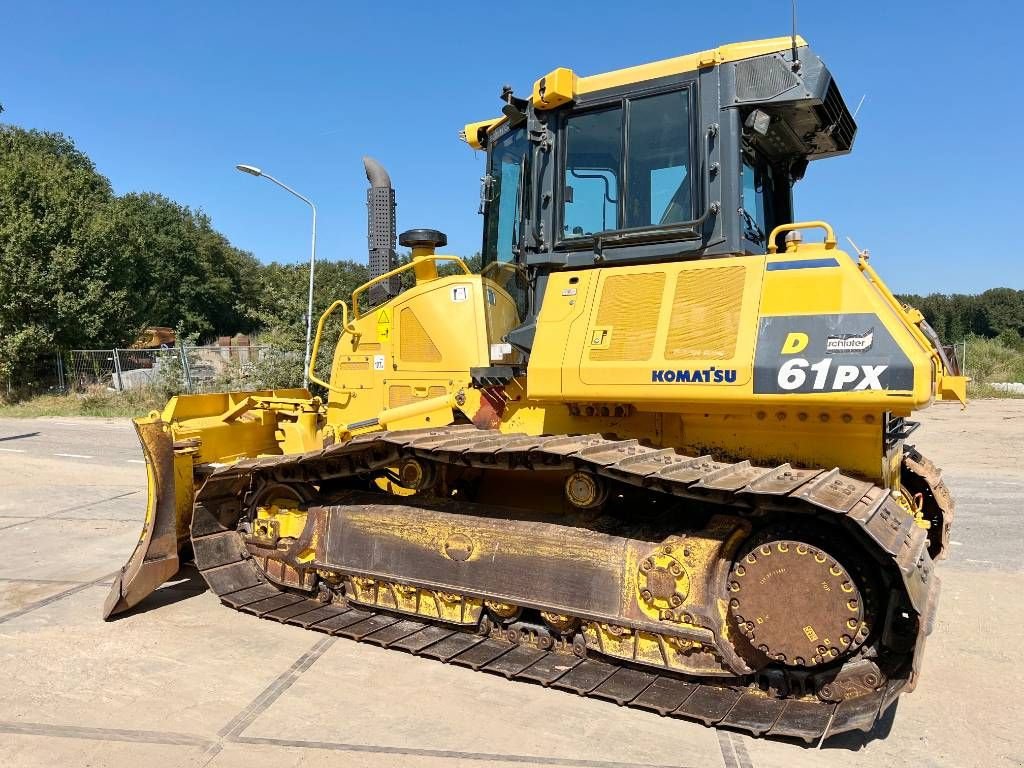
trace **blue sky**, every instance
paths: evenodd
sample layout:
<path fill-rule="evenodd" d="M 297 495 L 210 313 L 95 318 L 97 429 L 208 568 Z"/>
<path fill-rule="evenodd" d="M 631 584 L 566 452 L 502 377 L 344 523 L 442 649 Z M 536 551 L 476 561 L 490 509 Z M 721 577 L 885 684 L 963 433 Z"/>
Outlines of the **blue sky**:
<path fill-rule="evenodd" d="M 480 249 L 479 184 L 484 158 L 456 138 L 464 123 L 498 114 L 500 87 L 507 82 L 524 95 L 536 78 L 561 65 L 587 75 L 742 40 L 789 34 L 789 0 L 744 3 L 564 2 L 558 4 L 389 2 L 177 2 L 34 3 L 2 1 L 4 27 L 0 93 L 5 122 L 68 134 L 121 192 L 154 190 L 207 213 L 232 242 L 263 260 L 298 261 L 308 257 L 308 208 L 271 184 L 234 171 L 235 162 L 257 164 L 315 200 L 320 210 L 319 257 L 365 259 L 365 180 L 359 158 L 369 153 L 390 169 L 399 200 L 399 228 L 432 227 L 448 232 L 451 252 L 468 255 Z M 798 218 L 825 218 L 872 253 L 874 264 L 897 292 L 977 292 L 996 285 L 1024 288 L 1024 257 L 1018 239 L 1024 208 L 1019 192 L 1024 165 L 1017 137 L 1024 121 L 1019 73 L 1019 34 L 1024 15 L 1016 3 L 921 2 L 837 3 L 801 1 L 798 29 L 830 66 L 853 109 L 865 93 L 853 155 L 814 163 L 795 191 Z"/>

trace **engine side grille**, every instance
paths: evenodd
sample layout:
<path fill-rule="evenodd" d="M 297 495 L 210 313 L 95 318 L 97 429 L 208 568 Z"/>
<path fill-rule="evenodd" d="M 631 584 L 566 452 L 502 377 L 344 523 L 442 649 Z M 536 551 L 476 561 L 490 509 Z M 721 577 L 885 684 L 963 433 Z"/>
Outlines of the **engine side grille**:
<path fill-rule="evenodd" d="M 588 357 L 592 361 L 647 361 L 652 355 L 665 280 L 665 272 L 645 274 L 631 274 L 609 277 L 605 280 L 597 316 L 596 326 L 612 328 L 609 344 L 606 348 L 591 349 Z"/>
<path fill-rule="evenodd" d="M 389 408 L 397 408 L 411 403 L 421 398 L 417 398 L 412 387 L 407 385 L 394 385 L 389 387 Z M 433 398 L 445 395 L 448 392 L 444 386 L 430 386 L 427 391 L 426 398 Z"/>
<path fill-rule="evenodd" d="M 418 362 L 433 363 L 440 362 L 442 358 L 441 354 L 437 347 L 414 313 L 411 308 L 406 307 L 400 311 L 400 357 L 405 362 Z"/>
<path fill-rule="evenodd" d="M 731 266 L 707 269 L 687 270 L 680 272 L 677 279 L 664 355 L 666 360 L 728 360 L 734 358 L 744 289 L 746 266 Z"/>

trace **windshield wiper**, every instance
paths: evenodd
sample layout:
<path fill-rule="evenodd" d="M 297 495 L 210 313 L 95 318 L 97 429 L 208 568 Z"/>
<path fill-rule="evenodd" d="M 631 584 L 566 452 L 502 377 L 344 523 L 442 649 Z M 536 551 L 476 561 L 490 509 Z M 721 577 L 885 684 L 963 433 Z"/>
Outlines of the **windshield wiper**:
<path fill-rule="evenodd" d="M 766 235 L 755 220 L 746 209 L 741 207 L 739 211 L 744 219 L 747 229 L 747 234 L 754 236 L 747 238 L 761 245 L 765 244 Z"/>

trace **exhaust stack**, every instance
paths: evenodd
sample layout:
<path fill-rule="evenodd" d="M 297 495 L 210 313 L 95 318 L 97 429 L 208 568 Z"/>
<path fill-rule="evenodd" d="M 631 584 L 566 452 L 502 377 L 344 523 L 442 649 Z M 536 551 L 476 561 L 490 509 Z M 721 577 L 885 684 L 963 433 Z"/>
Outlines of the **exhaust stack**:
<path fill-rule="evenodd" d="M 389 175 L 382 165 L 372 158 L 363 156 L 363 163 L 370 186 L 367 192 L 369 269 L 371 279 L 384 274 L 394 268 L 396 264 L 395 248 L 396 244 L 396 199 Z M 400 289 L 400 279 L 396 277 L 373 286 L 368 290 L 368 297 L 372 305 L 380 304 L 396 295 Z"/>

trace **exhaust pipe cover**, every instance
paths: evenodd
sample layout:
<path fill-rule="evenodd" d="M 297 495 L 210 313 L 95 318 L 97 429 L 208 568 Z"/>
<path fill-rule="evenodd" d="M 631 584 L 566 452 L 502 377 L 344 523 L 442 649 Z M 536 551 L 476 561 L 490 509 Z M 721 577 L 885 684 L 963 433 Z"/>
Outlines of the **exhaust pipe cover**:
<path fill-rule="evenodd" d="M 388 173 L 380 163 L 369 157 L 363 157 L 363 164 L 370 187 L 367 192 L 369 271 L 371 279 L 384 274 L 394 268 L 396 260 L 395 253 L 396 238 L 395 193 Z M 400 282 L 398 278 L 393 278 L 371 287 L 368 291 L 370 303 L 376 305 L 396 296 L 400 289 Z"/>

